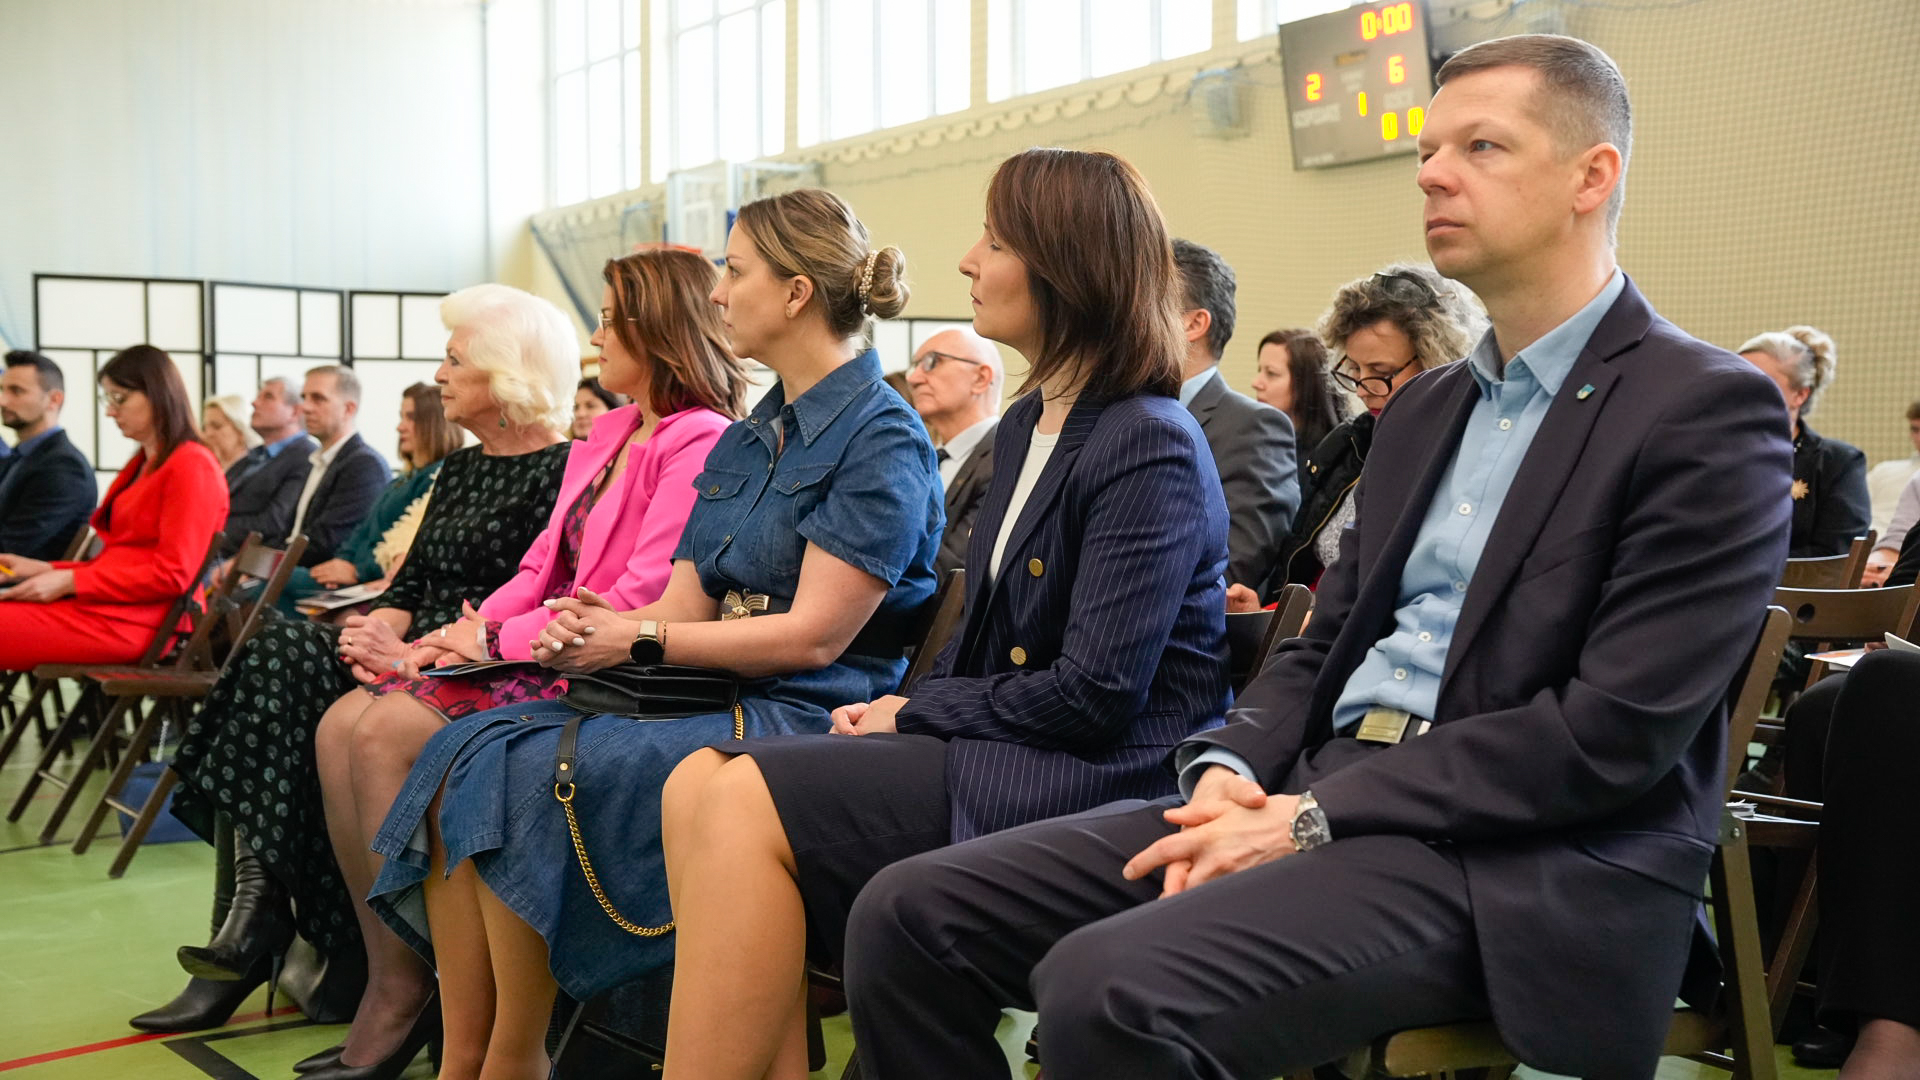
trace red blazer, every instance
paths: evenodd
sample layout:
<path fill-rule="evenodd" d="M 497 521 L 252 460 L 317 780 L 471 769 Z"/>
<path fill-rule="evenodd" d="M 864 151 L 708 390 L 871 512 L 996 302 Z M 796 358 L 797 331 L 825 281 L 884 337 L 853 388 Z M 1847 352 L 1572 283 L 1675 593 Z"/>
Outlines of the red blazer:
<path fill-rule="evenodd" d="M 145 450 L 140 450 L 118 475 L 90 521 L 103 546 L 98 556 L 88 561 L 54 563 L 74 573 L 74 599 L 87 604 L 153 605 L 157 615 L 195 581 L 214 534 L 222 528 L 228 512 L 228 491 L 224 475 L 213 454 L 199 443 L 182 443 L 158 468 L 147 473 Z"/>

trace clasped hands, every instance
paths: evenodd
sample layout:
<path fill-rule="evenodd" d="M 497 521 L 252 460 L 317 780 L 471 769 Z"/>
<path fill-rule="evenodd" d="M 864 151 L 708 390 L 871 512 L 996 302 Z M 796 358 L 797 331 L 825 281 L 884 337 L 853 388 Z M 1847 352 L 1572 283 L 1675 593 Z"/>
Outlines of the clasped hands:
<path fill-rule="evenodd" d="M 485 618 L 467 602 L 463 601 L 461 618 L 425 635 L 411 643 L 403 641 L 389 623 L 373 615 L 353 615 L 345 621 L 339 643 L 341 658 L 350 665 L 354 679 L 368 685 L 391 672 L 407 678 L 416 678 L 424 669 L 472 660 L 487 660 L 484 636 Z"/>
<path fill-rule="evenodd" d="M 574 597 L 563 597 L 543 602 L 555 614 L 530 643 L 532 659 L 556 671 L 577 674 L 602 670 L 630 660 L 633 642 L 639 638 L 640 622 L 618 613 L 607 600 L 587 588 L 576 588 Z"/>
<path fill-rule="evenodd" d="M 897 732 L 897 714 L 909 699 L 898 695 L 887 695 L 869 703 L 855 703 L 840 707 L 832 712 L 832 733 L 856 736 L 877 733 Z"/>
<path fill-rule="evenodd" d="M 1181 826 L 1181 831 L 1163 837 L 1130 859 L 1121 872 L 1128 881 L 1138 880 L 1158 869 L 1165 869 L 1162 899 L 1215 879 L 1296 853 L 1291 828 L 1299 800 L 1297 796 L 1270 794 L 1223 764 L 1209 767 L 1186 804 L 1166 811 L 1163 816 L 1169 823 Z"/>
<path fill-rule="evenodd" d="M 11 576 L 0 575 L 0 585 L 9 586 L 0 590 L 0 599 L 16 601 L 45 603 L 60 599 L 72 594 L 74 590 L 72 570 L 54 569 L 50 563 L 13 554 L 0 554 L 0 567 L 4 567 Z"/>

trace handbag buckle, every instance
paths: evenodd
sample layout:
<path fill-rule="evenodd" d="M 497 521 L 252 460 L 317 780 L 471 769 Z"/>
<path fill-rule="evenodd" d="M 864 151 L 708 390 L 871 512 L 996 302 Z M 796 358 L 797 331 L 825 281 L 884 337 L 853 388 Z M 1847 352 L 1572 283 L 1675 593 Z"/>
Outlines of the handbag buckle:
<path fill-rule="evenodd" d="M 757 613 L 766 611 L 770 602 L 770 596 L 743 590 L 728 590 L 722 602 L 721 620 L 730 621 L 748 618 Z"/>

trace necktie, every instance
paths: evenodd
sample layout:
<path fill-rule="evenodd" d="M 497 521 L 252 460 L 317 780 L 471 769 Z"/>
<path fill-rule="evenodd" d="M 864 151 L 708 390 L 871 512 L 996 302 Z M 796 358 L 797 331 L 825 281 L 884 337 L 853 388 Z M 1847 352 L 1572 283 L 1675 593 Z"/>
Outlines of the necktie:
<path fill-rule="evenodd" d="M 936 449 L 936 460 L 938 464 L 944 464 L 951 459 L 951 454 L 943 447 Z"/>

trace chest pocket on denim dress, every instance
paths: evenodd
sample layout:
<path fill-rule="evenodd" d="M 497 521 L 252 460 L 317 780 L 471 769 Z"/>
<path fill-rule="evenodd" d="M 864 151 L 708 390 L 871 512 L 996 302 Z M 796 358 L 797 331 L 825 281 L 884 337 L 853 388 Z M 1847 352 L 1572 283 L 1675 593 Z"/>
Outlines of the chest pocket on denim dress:
<path fill-rule="evenodd" d="M 798 575 L 807 541 L 798 532 L 798 527 L 824 500 L 830 489 L 829 481 L 837 462 L 786 465 L 777 471 L 763 500 L 765 504 L 757 515 L 756 542 L 750 554 L 764 567 L 781 574 Z"/>
<path fill-rule="evenodd" d="M 704 569 L 718 556 L 721 548 L 747 508 L 739 498 L 749 475 L 742 471 L 706 468 L 695 479 L 694 484 L 697 494 L 697 502 L 686 527 L 688 547 L 697 564 Z"/>

